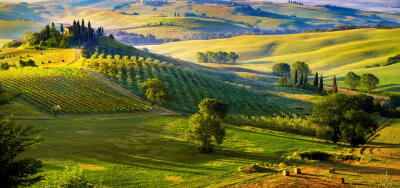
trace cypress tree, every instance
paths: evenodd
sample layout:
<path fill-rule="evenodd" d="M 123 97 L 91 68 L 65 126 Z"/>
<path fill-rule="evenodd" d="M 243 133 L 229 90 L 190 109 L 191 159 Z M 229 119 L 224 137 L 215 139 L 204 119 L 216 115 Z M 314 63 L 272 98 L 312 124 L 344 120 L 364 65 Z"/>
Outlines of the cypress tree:
<path fill-rule="evenodd" d="M 92 31 L 91 24 L 89 20 L 88 25 L 89 39 L 90 40 L 92 40 L 92 35 L 93 37 Z"/>
<path fill-rule="evenodd" d="M 298 77 L 298 73 L 296 69 L 295 73 L 294 84 L 297 85 Z"/>
<path fill-rule="evenodd" d="M 52 24 L 52 28 L 55 28 L 55 25 L 53 21 Z"/>
<path fill-rule="evenodd" d="M 316 87 L 317 89 L 318 85 L 318 80 L 319 76 L 318 78 L 318 72 L 316 72 L 314 79 L 314 87 Z"/>
<path fill-rule="evenodd" d="M 338 93 L 337 82 L 336 81 L 336 77 L 334 76 L 332 89 L 332 93 Z"/>
<path fill-rule="evenodd" d="M 323 75 L 320 76 L 319 90 L 321 93 L 323 90 Z"/>
<path fill-rule="evenodd" d="M 81 37 L 81 33 L 80 35 L 81 31 L 80 22 L 78 19 L 76 26 L 77 26 L 76 31 L 76 35 L 77 39 L 80 39 Z"/>
<path fill-rule="evenodd" d="M 62 33 L 64 33 L 64 28 L 62 23 L 61 22 L 60 31 Z"/>
<path fill-rule="evenodd" d="M 307 74 L 305 74 L 304 79 L 304 83 L 302 84 L 307 85 L 308 81 L 308 77 Z"/>
<path fill-rule="evenodd" d="M 85 23 L 83 18 L 82 20 L 82 27 L 84 30 L 85 27 Z"/>
<path fill-rule="evenodd" d="M 300 74 L 299 85 L 303 85 L 304 83 L 304 78 L 303 73 Z"/>
<path fill-rule="evenodd" d="M 46 39 L 44 40 L 46 40 L 50 38 L 50 29 L 49 25 L 47 25 L 45 26 L 46 32 Z"/>

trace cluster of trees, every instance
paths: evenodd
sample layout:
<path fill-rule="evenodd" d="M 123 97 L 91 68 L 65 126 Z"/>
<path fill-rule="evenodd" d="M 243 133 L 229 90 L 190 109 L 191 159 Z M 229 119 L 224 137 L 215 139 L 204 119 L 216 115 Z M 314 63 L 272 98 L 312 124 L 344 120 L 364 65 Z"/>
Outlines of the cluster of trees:
<path fill-rule="evenodd" d="M 24 43 L 22 41 L 18 40 L 13 40 L 9 42 L 4 45 L 4 47 L 9 48 L 16 48 L 22 45 Z"/>
<path fill-rule="evenodd" d="M 189 141 L 194 143 L 197 147 L 200 152 L 204 153 L 208 153 L 213 151 L 213 147 L 212 143 L 213 139 L 217 144 L 221 144 L 225 138 L 225 129 L 221 125 L 220 121 L 226 117 L 228 110 L 228 105 L 221 100 L 214 99 L 210 98 L 205 98 L 198 104 L 199 112 L 192 115 L 189 120 L 189 126 L 186 131 L 185 138 Z"/>
<path fill-rule="evenodd" d="M 31 67 L 37 67 L 37 66 L 33 60 L 30 59 L 26 61 L 20 60 L 19 61 L 20 68 L 23 68 L 28 66 Z"/>
<path fill-rule="evenodd" d="M 370 113 L 375 111 L 374 101 L 373 97 L 365 95 L 352 96 L 341 94 L 334 94 L 326 97 L 320 102 L 316 103 L 313 108 L 312 119 L 315 123 L 322 127 L 330 130 L 330 139 L 335 143 L 342 139 L 348 141 L 352 146 L 356 146 L 366 143 L 366 136 L 376 130 L 377 126 L 374 120 L 370 118 Z"/>
<path fill-rule="evenodd" d="M 85 25 L 85 21 L 83 18 L 81 22 L 79 20 L 77 21 L 74 20 L 72 26 L 68 27 L 68 34 L 72 39 L 73 41 L 78 43 L 80 44 L 94 39 L 99 36 L 103 36 L 104 34 L 104 29 L 103 27 L 99 27 L 96 31 L 92 28 L 90 21 L 88 23 L 87 28 Z M 60 31 L 63 33 L 64 33 L 64 28 L 62 24 L 61 27 Z"/>
<path fill-rule="evenodd" d="M 201 63 L 236 63 L 236 62 L 239 57 L 239 55 L 234 52 L 225 52 L 221 51 L 215 52 L 208 51 L 204 53 L 200 52 L 197 53 L 197 55 L 198 61 Z"/>
<path fill-rule="evenodd" d="M 300 1 L 289 0 L 288 3 L 291 4 L 304 5 L 304 3 Z"/>
<path fill-rule="evenodd" d="M 52 23 L 51 26 L 47 25 L 43 29 L 38 32 L 31 33 L 27 40 L 28 44 L 33 47 L 35 47 L 39 49 L 43 49 L 47 47 L 58 48 L 66 48 L 68 45 L 68 37 L 65 36 L 57 30 L 54 23 Z"/>
<path fill-rule="evenodd" d="M 121 41 L 128 44 L 135 45 L 140 45 L 159 44 L 171 42 L 175 42 L 180 40 L 179 39 L 173 38 L 166 38 L 160 39 L 162 38 L 157 38 L 153 35 L 150 34 L 146 35 L 131 33 L 127 33 L 122 31 L 114 34 L 114 37 L 120 41 Z"/>
<path fill-rule="evenodd" d="M 87 27 L 85 26 L 85 22 L 82 18 L 82 22 L 78 21 L 74 21 L 72 26 L 65 28 L 62 23 L 59 30 L 57 30 L 55 24 L 47 25 L 43 29 L 38 32 L 31 33 L 27 38 L 27 41 L 30 46 L 40 49 L 47 47 L 58 48 L 66 48 L 70 44 L 79 44 L 93 40 L 97 37 L 104 35 L 104 28 L 100 27 L 95 31 L 92 27 L 89 20 Z"/>
<path fill-rule="evenodd" d="M 397 55 L 392 57 L 390 57 L 387 59 L 387 63 L 383 66 L 386 66 L 398 63 L 400 62 L 400 54 Z"/>
<path fill-rule="evenodd" d="M 340 31 L 349 30 L 358 29 L 369 28 L 386 29 L 393 29 L 398 27 L 393 27 L 385 25 L 378 24 L 376 25 L 371 26 L 355 25 L 349 25 L 337 26 L 331 29 L 315 29 L 305 32 L 325 32 Z"/>
<path fill-rule="evenodd" d="M 369 92 L 375 89 L 379 83 L 379 79 L 374 75 L 369 73 L 364 74 L 361 76 L 359 76 L 353 72 L 348 72 L 345 77 L 344 83 L 352 90 L 356 90 L 355 89 L 360 86 L 361 89 L 366 91 Z"/>

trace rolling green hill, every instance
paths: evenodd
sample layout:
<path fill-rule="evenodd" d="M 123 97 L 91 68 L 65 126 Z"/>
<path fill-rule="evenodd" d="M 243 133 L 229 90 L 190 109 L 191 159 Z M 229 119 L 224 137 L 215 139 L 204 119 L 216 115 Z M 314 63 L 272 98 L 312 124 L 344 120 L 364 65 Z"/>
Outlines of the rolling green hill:
<path fill-rule="evenodd" d="M 346 71 L 369 72 L 382 75 L 382 84 L 387 85 L 392 84 L 392 89 L 386 91 L 392 91 L 398 86 L 399 74 L 390 73 L 396 65 L 379 68 L 367 68 L 365 67 L 377 64 L 383 65 L 386 62 L 387 58 L 400 53 L 400 29 L 382 30 L 384 29 L 359 29 L 345 31 L 318 33 L 307 33 L 287 35 L 244 36 L 227 39 L 223 39 L 203 41 L 188 41 L 171 43 L 162 45 L 148 46 L 147 48 L 153 52 L 171 56 L 193 62 L 197 62 L 196 57 L 196 52 L 213 51 L 219 50 L 236 52 L 240 55 L 237 67 L 243 67 L 257 71 L 271 72 L 271 67 L 276 63 L 285 62 L 292 63 L 298 60 L 307 62 L 312 70 L 320 72 L 327 76 L 336 75 L 342 76 Z M 385 91 L 385 89 L 381 87 L 381 91 Z"/>

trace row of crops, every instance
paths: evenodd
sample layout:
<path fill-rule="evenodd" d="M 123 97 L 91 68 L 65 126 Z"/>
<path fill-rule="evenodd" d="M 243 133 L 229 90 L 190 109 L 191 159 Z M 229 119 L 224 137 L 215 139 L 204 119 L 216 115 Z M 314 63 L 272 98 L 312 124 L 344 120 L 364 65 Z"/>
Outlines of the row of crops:
<path fill-rule="evenodd" d="M 142 97 L 146 97 L 140 84 L 149 79 L 156 78 L 162 81 L 169 89 L 171 93 L 170 98 L 166 106 L 172 109 L 184 112 L 192 113 L 197 111 L 197 105 L 203 98 L 210 97 L 224 100 L 229 106 L 231 113 L 249 114 L 264 114 L 269 112 L 271 108 L 266 98 L 247 89 L 222 82 L 213 77 L 208 76 L 202 73 L 185 69 L 171 64 L 163 63 L 157 60 L 132 57 L 128 58 L 127 56 L 121 57 L 117 55 L 113 57 L 109 56 L 105 58 L 102 54 L 98 55 L 94 54 L 91 59 L 87 59 L 84 63 L 85 66 L 102 73 L 115 82 L 127 89 Z"/>
<path fill-rule="evenodd" d="M 50 111 L 54 106 L 59 105 L 64 113 L 90 113 L 113 112 L 138 111 L 149 111 L 151 107 L 136 100 L 134 100 L 130 97 L 121 93 L 110 84 L 93 75 L 93 73 L 78 68 L 62 67 L 53 67 L 51 68 L 28 68 L 5 71 L 0 71 L 0 82 L 6 90 L 16 93 L 22 93 L 21 97 L 40 109 L 46 111 Z"/>

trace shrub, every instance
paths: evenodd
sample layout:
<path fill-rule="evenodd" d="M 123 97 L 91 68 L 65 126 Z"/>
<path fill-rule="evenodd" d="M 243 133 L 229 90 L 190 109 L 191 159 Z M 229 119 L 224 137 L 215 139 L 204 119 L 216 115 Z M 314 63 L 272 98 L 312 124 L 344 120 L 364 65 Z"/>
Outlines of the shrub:
<path fill-rule="evenodd" d="M 37 67 L 37 66 L 33 60 L 29 59 L 28 61 L 19 60 L 19 64 L 21 68 L 23 68 L 27 66 L 33 67 Z"/>
<path fill-rule="evenodd" d="M 287 81 L 286 77 L 283 77 L 278 80 L 278 85 L 283 86 L 284 86 L 288 85 L 288 81 Z"/>
<path fill-rule="evenodd" d="M 298 155 L 302 158 L 300 159 L 314 160 L 323 161 L 327 161 L 331 159 L 332 157 L 332 155 L 324 152 L 318 151 L 310 151 L 312 152 L 307 152 L 301 153 Z"/>
<path fill-rule="evenodd" d="M 7 62 L 4 62 L 0 64 L 0 69 L 3 70 L 7 70 L 11 67 L 10 66 Z"/>
<path fill-rule="evenodd" d="M 392 57 L 390 57 L 388 58 L 386 63 L 385 66 L 391 65 L 397 63 L 399 63 L 400 61 L 400 54 L 397 55 Z"/>

